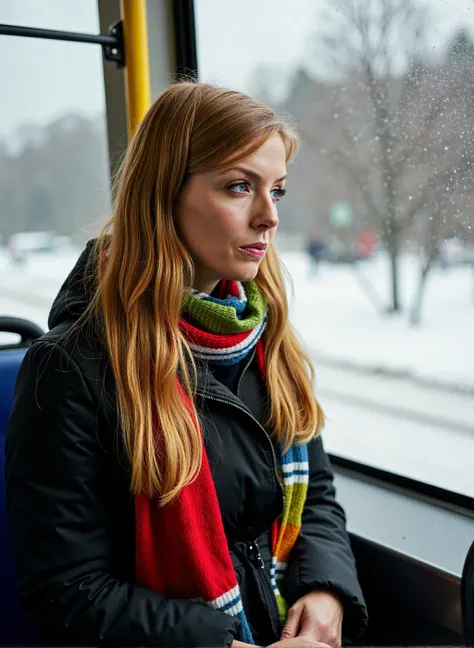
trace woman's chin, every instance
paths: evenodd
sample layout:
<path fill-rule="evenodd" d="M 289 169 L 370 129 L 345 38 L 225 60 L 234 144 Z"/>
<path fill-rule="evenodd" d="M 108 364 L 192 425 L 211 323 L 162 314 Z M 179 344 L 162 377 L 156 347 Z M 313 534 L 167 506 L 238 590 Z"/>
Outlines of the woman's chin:
<path fill-rule="evenodd" d="M 256 262 L 251 261 L 250 263 L 229 266 L 226 268 L 216 269 L 216 273 L 223 279 L 241 282 L 246 282 L 254 280 L 258 273 L 260 263 L 260 259 Z"/>
<path fill-rule="evenodd" d="M 255 268 L 248 268 L 244 271 L 234 273 L 236 274 L 232 277 L 235 281 L 244 282 L 248 282 L 254 280 L 258 274 L 259 264 L 255 264 Z"/>

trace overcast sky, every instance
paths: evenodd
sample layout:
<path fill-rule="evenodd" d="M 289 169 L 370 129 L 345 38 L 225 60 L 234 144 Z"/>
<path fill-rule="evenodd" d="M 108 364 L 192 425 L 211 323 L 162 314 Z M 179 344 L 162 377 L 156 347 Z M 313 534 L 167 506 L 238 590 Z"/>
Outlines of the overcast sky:
<path fill-rule="evenodd" d="M 319 10 L 326 0 L 196 0 L 197 28 L 200 70 L 202 78 L 249 91 L 252 72 L 257 66 L 267 65 L 279 70 L 284 80 L 308 54 L 308 38 L 318 25 Z M 73 111 L 95 116 L 104 111 L 104 98 L 100 47 L 96 46 L 0 36 L 0 138 L 9 138 L 24 123 L 47 123 L 62 114 Z M 0 0 L 0 23 L 15 24 L 97 33 L 99 29 L 96 0 Z M 464 24 L 474 29 L 474 0 L 428 0 L 439 18 L 439 30 L 432 34 L 433 48 L 442 47 L 457 25 Z"/>

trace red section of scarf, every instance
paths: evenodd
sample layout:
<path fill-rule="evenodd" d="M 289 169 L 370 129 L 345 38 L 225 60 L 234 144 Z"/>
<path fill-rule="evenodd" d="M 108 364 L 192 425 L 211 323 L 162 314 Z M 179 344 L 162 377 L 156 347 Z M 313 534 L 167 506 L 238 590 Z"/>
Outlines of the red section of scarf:
<path fill-rule="evenodd" d="M 175 500 L 161 507 L 158 499 L 150 499 L 141 495 L 135 497 L 136 538 L 136 579 L 139 584 L 169 598 L 189 599 L 200 598 L 210 602 L 235 588 L 237 583 L 227 543 L 217 496 L 206 452 L 203 444 L 202 466 L 197 478 L 190 484 L 183 488 Z M 263 344 L 261 339 L 257 344 L 256 355 L 261 372 L 265 375 Z M 181 395 L 192 412 L 189 400 L 180 384 Z"/>

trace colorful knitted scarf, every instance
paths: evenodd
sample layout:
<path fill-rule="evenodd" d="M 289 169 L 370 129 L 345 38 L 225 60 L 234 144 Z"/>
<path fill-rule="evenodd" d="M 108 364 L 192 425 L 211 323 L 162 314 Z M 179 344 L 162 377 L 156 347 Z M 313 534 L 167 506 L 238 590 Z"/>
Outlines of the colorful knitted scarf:
<path fill-rule="evenodd" d="M 203 444 L 202 467 L 197 478 L 182 490 L 175 500 L 162 507 L 158 501 L 141 496 L 135 497 L 136 533 L 136 577 L 139 584 L 171 599 L 186 599 L 206 605 L 240 619 L 242 628 L 241 640 L 253 644 L 251 632 L 247 622 L 224 530 L 218 499 L 205 449 Z M 183 304 L 183 316 L 179 324 L 195 356 L 215 364 L 231 364 L 239 362 L 254 348 L 262 377 L 265 381 L 264 349 L 261 337 L 266 323 L 266 304 L 255 282 L 242 283 L 221 281 L 215 297 L 194 291 L 186 294 Z M 291 551 L 298 537 L 308 484 L 308 458 L 306 446 L 293 444 L 287 452 L 283 453 L 283 443 L 276 450 L 279 477 L 283 485 L 285 501 L 282 517 L 274 523 L 272 531 L 272 553 L 271 580 L 277 603 L 281 623 L 286 622 L 287 606 L 282 594 L 282 584 Z M 183 398 L 187 398 L 182 389 Z"/>

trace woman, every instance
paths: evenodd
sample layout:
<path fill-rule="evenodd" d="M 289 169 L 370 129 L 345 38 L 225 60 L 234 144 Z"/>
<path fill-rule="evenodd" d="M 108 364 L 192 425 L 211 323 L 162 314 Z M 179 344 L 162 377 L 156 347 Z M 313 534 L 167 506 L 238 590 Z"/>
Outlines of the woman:
<path fill-rule="evenodd" d="M 62 645 L 181 646 L 340 646 L 342 636 L 357 637 L 367 619 L 341 509 L 335 501 L 331 470 L 319 436 L 324 416 L 313 394 L 310 365 L 288 322 L 288 309 L 278 259 L 271 244 L 278 225 L 277 203 L 285 194 L 286 165 L 294 156 L 298 137 L 267 108 L 243 94 L 198 83 L 174 84 L 155 101 L 132 140 L 120 176 L 112 219 L 100 237 L 89 244 L 56 299 L 49 318 L 50 331 L 32 346 L 20 369 L 6 447 L 7 498 L 20 595 L 25 612 L 43 641 Z"/>

